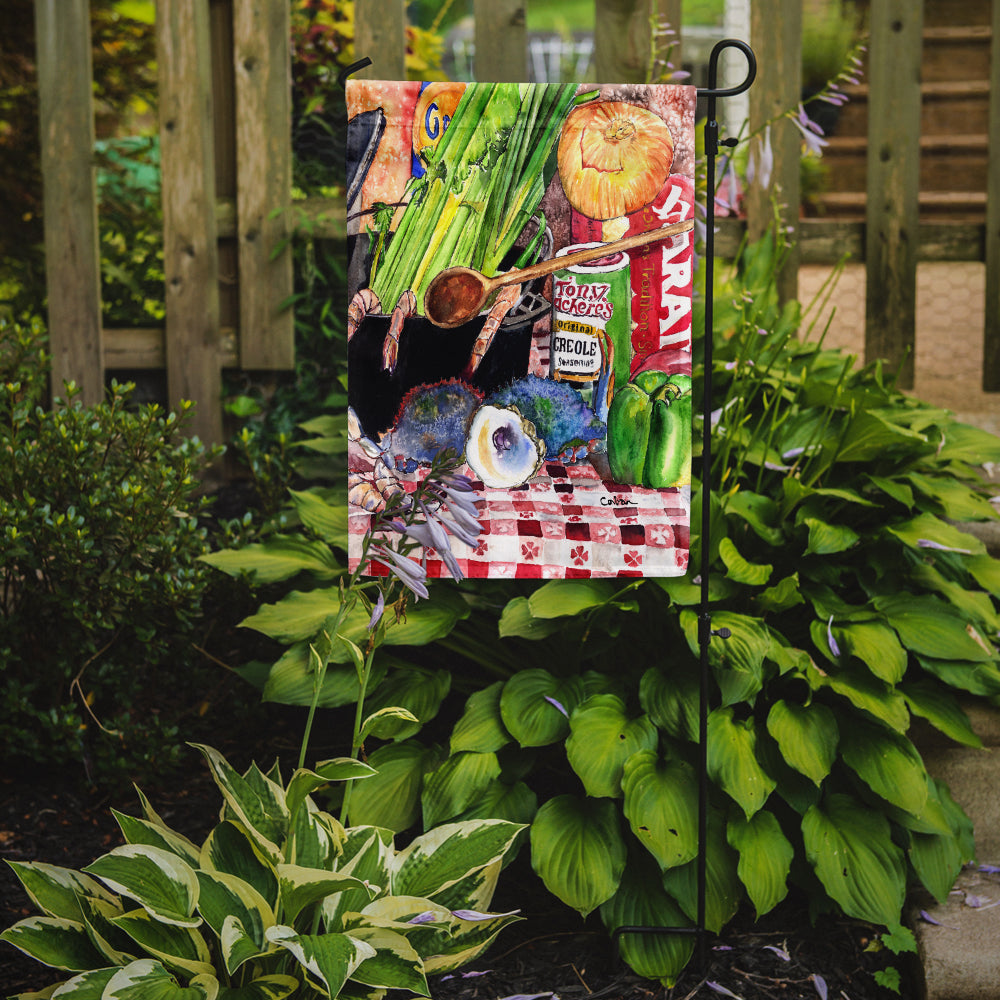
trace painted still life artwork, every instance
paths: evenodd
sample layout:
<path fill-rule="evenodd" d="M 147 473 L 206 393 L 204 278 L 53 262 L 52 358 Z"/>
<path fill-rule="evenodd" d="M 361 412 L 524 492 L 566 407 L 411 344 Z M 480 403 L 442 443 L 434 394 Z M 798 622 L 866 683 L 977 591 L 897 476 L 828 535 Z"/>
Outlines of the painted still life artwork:
<path fill-rule="evenodd" d="M 475 547 L 449 535 L 447 562 L 469 577 L 572 578 L 682 575 L 688 564 L 691 466 L 691 371 L 695 88 L 670 85 L 423 83 L 348 81 L 349 397 L 351 410 L 349 512 L 352 562 L 357 564 L 373 512 L 393 496 L 414 490 L 437 456 L 450 449 L 473 484 L 480 529 Z M 423 549 L 427 576 L 441 575 L 441 553 Z"/>

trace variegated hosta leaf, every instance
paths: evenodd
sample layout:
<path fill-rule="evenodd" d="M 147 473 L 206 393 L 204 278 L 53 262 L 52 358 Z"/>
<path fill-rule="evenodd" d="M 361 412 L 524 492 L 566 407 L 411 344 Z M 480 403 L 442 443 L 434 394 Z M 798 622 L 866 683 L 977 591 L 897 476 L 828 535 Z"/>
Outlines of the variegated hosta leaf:
<path fill-rule="evenodd" d="M 424 967 L 427 974 L 439 974 L 455 970 L 478 958 L 490 945 L 503 928 L 521 919 L 517 911 L 499 914 L 477 913 L 473 918 L 469 910 L 451 910 L 454 920 L 450 933 L 430 955 L 425 957 Z"/>
<path fill-rule="evenodd" d="M 198 871 L 200 890 L 198 909 L 207 923 L 222 941 L 225 924 L 230 920 L 238 921 L 239 928 L 230 928 L 229 935 L 230 943 L 239 942 L 239 960 L 231 965 L 230 959 L 236 957 L 232 947 L 224 949 L 226 953 L 227 971 L 232 975 L 238 966 L 249 957 L 242 939 L 249 938 L 255 955 L 266 950 L 264 931 L 275 923 L 275 916 L 270 905 L 250 884 L 226 873 Z"/>
<path fill-rule="evenodd" d="M 917 815 L 921 813 L 927 800 L 928 790 L 927 774 L 920 755 L 907 737 L 859 719 L 853 719 L 849 738 L 843 741 L 841 752 L 844 761 L 874 792 L 904 811 Z"/>
<path fill-rule="evenodd" d="M 500 700 L 501 717 L 505 728 L 523 747 L 548 745 L 564 738 L 569 731 L 569 716 L 585 695 L 582 679 L 578 677 L 560 679 L 542 669 L 529 669 L 518 672 L 505 683 Z"/>
<path fill-rule="evenodd" d="M 888 821 L 881 813 L 865 806 L 847 794 L 831 794 L 821 803 L 810 808 L 803 819 L 802 827 L 806 856 L 826 890 L 848 916 L 878 924 L 891 925 L 898 923 L 905 893 L 905 866 L 901 849 L 893 843 Z"/>
<path fill-rule="evenodd" d="M 775 816 L 769 811 L 761 810 L 748 820 L 739 816 L 729 821 L 727 832 L 728 843 L 740 853 L 737 872 L 759 917 L 768 912 L 788 894 L 787 879 L 794 854 L 794 849 L 783 833 Z"/>
<path fill-rule="evenodd" d="M 522 826 L 501 820 L 484 820 L 445 824 L 418 837 L 394 858 L 391 879 L 391 891 L 395 894 L 412 895 L 432 898 L 465 877 L 500 860 L 510 848 Z"/>
<path fill-rule="evenodd" d="M 334 817 L 317 809 L 311 799 L 307 799 L 304 805 L 295 812 L 292 822 L 289 839 L 285 846 L 284 854 L 289 862 L 310 868 L 329 869 L 336 867 L 336 860 L 341 850 L 345 835 L 344 828 Z"/>
<path fill-rule="evenodd" d="M 151 917 L 145 910 L 138 909 L 113 918 L 112 922 L 149 954 L 159 959 L 168 967 L 180 970 L 189 975 L 209 974 L 213 972 L 210 953 L 202 935 L 192 928 L 162 923 Z"/>
<path fill-rule="evenodd" d="M 247 984 L 237 987 L 222 987 L 217 1000 L 284 1000 L 292 995 L 300 986 L 300 980 L 288 975 L 274 974 L 260 977 Z"/>
<path fill-rule="evenodd" d="M 648 750 L 634 754 L 625 764 L 622 785 L 624 793 L 624 813 L 636 837 L 657 861 L 662 870 L 686 863 L 696 856 L 698 851 L 697 782 L 690 765 L 677 760 L 660 760 L 654 751 Z"/>
<path fill-rule="evenodd" d="M 638 855 L 631 858 L 616 893 L 600 907 L 600 915 L 607 930 L 613 933 L 618 927 L 688 927 L 692 924 L 674 900 L 663 890 L 655 863 Z M 637 974 L 671 986 L 690 960 L 694 946 L 694 936 L 690 934 L 670 934 L 626 933 L 619 937 L 620 955 Z"/>
<path fill-rule="evenodd" d="M 495 752 L 510 742 L 511 738 L 503 724 L 500 707 L 500 696 L 504 685 L 502 681 L 498 681 L 471 695 L 468 699 L 462 716 L 455 725 L 451 736 L 450 749 L 452 754 L 462 751 Z"/>
<path fill-rule="evenodd" d="M 767 730 L 778 744 L 783 758 L 792 767 L 809 778 L 818 786 L 829 773 L 835 759 L 839 736 L 839 731 L 833 712 L 826 706 L 818 702 L 802 705 L 777 699 L 767 716 Z"/>
<path fill-rule="evenodd" d="M 80 899 L 85 924 L 92 942 L 105 958 L 105 964 L 123 966 L 140 957 L 139 950 L 134 941 L 112 923 L 115 917 L 121 916 L 124 911 L 119 902 L 110 903 L 105 900 L 87 896 Z"/>
<path fill-rule="evenodd" d="M 375 949 L 365 942 L 342 933 L 331 933 L 319 935 L 298 935 L 290 926 L 276 925 L 266 932 L 269 941 L 289 951 L 312 980 L 320 984 L 332 998 L 337 996 L 347 980 L 364 961 L 375 956 Z"/>
<path fill-rule="evenodd" d="M 626 863 L 626 847 L 622 837 L 615 803 L 605 799 L 581 799 L 568 794 L 551 798 L 541 806 L 532 825 L 530 834 L 532 865 L 550 892 L 585 916 L 613 895 L 618 888 Z"/>
<path fill-rule="evenodd" d="M 60 985 L 50 993 L 51 987 L 43 993 L 29 994 L 38 998 L 51 996 L 55 1000 L 101 1000 L 104 994 L 104 989 L 118 971 L 120 967 L 110 967 L 88 971 L 73 977 Z M 28 996 L 22 993 L 20 997 Z"/>
<path fill-rule="evenodd" d="M 388 716 L 380 717 L 378 732 L 380 738 L 400 741 L 414 736 L 424 724 L 435 717 L 451 686 L 451 675 L 449 671 L 418 668 L 409 668 L 392 671 L 383 682 L 376 687 L 366 700 L 366 707 L 373 712 L 390 708 L 401 708 L 407 710 L 413 720 L 402 717 L 393 718 Z M 390 634 L 396 631 L 399 626 L 394 626 Z"/>
<path fill-rule="evenodd" d="M 615 695 L 592 695 L 572 712 L 570 723 L 571 734 L 566 742 L 566 753 L 570 765 L 581 780 L 588 796 L 618 798 L 623 794 L 621 788 L 623 767 L 627 759 L 639 750 L 654 750 L 658 741 L 658 731 L 648 715 L 631 720 L 626 713 L 624 701 Z"/>
<path fill-rule="evenodd" d="M 494 862 L 473 872 L 439 892 L 435 893 L 434 900 L 450 910 L 466 908 L 482 911 L 489 910 L 498 882 L 500 873 L 508 856 L 506 855 Z M 524 832 L 523 827 L 514 840 L 519 840 Z"/>
<path fill-rule="evenodd" d="M 102 1000 L 218 1000 L 219 984 L 213 975 L 197 976 L 185 987 L 180 986 L 175 977 L 158 962 L 148 959 L 141 959 L 118 971 L 109 981 L 102 996 Z"/>
<path fill-rule="evenodd" d="M 346 889 L 323 900 L 322 905 L 325 930 L 343 930 L 342 920 L 344 913 L 361 911 L 371 901 L 371 891 L 384 892 L 388 890 L 392 852 L 391 832 L 372 827 L 353 827 L 347 831 L 342 853 L 338 861 L 337 870 L 343 874 L 352 876 L 367 884 L 367 888 Z"/>
<path fill-rule="evenodd" d="M 294 815 L 307 797 L 320 788 L 333 781 L 351 780 L 371 777 L 377 773 L 375 768 L 353 758 L 336 758 L 319 763 L 313 770 L 301 768 L 294 773 L 288 785 L 285 795 L 286 806 L 289 814 Z"/>
<path fill-rule="evenodd" d="M 242 776 L 231 767 L 222 755 L 212 748 L 204 745 L 194 744 L 203 754 L 208 762 L 215 781 L 229 809 L 233 814 L 247 829 L 266 857 L 273 863 L 277 863 L 280 856 L 279 845 L 285 837 L 289 818 L 283 789 L 258 771 L 252 768 L 246 776 Z"/>
<path fill-rule="evenodd" d="M 202 846 L 199 867 L 205 871 L 216 871 L 232 875 L 253 886 L 273 908 L 277 905 L 278 891 L 277 875 L 272 864 L 265 856 L 242 824 L 231 821 L 223 821 L 214 828 Z"/>
<path fill-rule="evenodd" d="M 363 961 L 351 975 L 351 979 L 368 986 L 390 989 L 403 989 L 425 997 L 430 995 L 421 957 L 403 935 L 385 928 L 362 926 L 351 930 L 351 937 L 365 942 L 375 949 L 375 955 Z"/>
<path fill-rule="evenodd" d="M 9 865 L 36 907 L 46 915 L 79 921 L 83 916 L 79 900 L 81 896 L 89 896 L 113 903 L 117 900 L 96 879 L 75 870 L 38 862 L 8 861 Z"/>
<path fill-rule="evenodd" d="M 492 782 L 499 777 L 501 770 L 496 754 L 491 752 L 461 752 L 450 756 L 434 771 L 425 776 L 421 799 L 424 826 L 429 828 L 454 818 L 478 799 Z"/>
<path fill-rule="evenodd" d="M 199 891 L 198 880 L 192 867 L 172 852 L 142 844 L 127 844 L 114 849 L 83 870 L 97 876 L 112 890 L 138 902 L 151 916 L 164 923 L 185 927 L 196 927 L 202 921 L 195 913 Z"/>
<path fill-rule="evenodd" d="M 437 765 L 439 758 L 437 753 L 414 740 L 382 746 L 369 756 L 369 762 L 378 772 L 376 776 L 353 787 L 350 802 L 350 825 L 372 825 L 400 832 L 415 824 L 420 814 L 420 795 L 425 772 Z"/>
<path fill-rule="evenodd" d="M 0 933 L 0 940 L 9 943 L 38 961 L 53 968 L 76 972 L 105 966 L 105 960 L 95 949 L 82 923 L 62 918 L 42 916 L 33 916 L 20 921 Z"/>
<path fill-rule="evenodd" d="M 277 868 L 279 879 L 282 909 L 285 919 L 294 921 L 304 908 L 333 894 L 349 889 L 360 889 L 369 893 L 369 899 L 374 895 L 374 890 L 370 890 L 361 879 L 336 871 L 326 871 L 285 864 L 279 864 Z"/>
<path fill-rule="evenodd" d="M 739 804 L 748 818 L 761 808 L 777 784 L 758 763 L 756 752 L 756 735 L 753 718 L 738 722 L 733 717 L 733 707 L 714 709 L 708 719 L 707 767 L 710 778 Z"/>
<path fill-rule="evenodd" d="M 199 856 L 199 848 L 184 836 L 168 828 L 149 821 L 129 816 L 113 809 L 111 810 L 127 842 L 131 844 L 142 844 L 159 848 L 174 854 L 193 867 L 197 865 Z"/>

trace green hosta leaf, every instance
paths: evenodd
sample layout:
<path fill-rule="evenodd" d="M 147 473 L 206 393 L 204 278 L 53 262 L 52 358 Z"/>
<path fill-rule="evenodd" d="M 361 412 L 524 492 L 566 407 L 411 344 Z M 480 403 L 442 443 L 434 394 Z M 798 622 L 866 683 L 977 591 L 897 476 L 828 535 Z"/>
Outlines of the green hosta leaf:
<path fill-rule="evenodd" d="M 303 524 L 317 535 L 325 542 L 346 550 L 348 545 L 348 507 L 343 502 L 329 503 L 318 492 L 311 490 L 304 491 L 288 490 L 296 512 Z"/>
<path fill-rule="evenodd" d="M 986 696 L 1000 695 L 1000 669 L 991 662 L 974 663 L 969 661 L 955 661 L 941 660 L 930 657 L 918 656 L 917 660 L 923 669 L 949 686 L 977 695 Z"/>
<path fill-rule="evenodd" d="M 803 819 L 802 828 L 807 858 L 827 892 L 841 907 L 848 916 L 888 926 L 899 923 L 905 892 L 905 867 L 901 850 L 892 842 L 889 823 L 881 813 L 863 805 L 848 795 L 832 794 L 822 803 L 810 808 Z"/>
<path fill-rule="evenodd" d="M 290 579 L 299 573 L 308 573 L 321 580 L 332 579 L 344 571 L 326 544 L 296 536 L 272 535 L 264 543 L 252 543 L 238 549 L 217 551 L 201 556 L 201 560 L 232 576 L 249 575 L 254 583 L 262 585 Z"/>
<path fill-rule="evenodd" d="M 877 622 L 862 622 L 833 626 L 833 632 L 842 652 L 855 656 L 866 664 L 873 675 L 891 685 L 898 684 L 906 671 L 907 655 L 893 630 Z"/>
<path fill-rule="evenodd" d="M 725 511 L 727 515 L 733 515 L 746 522 L 758 536 L 770 546 L 779 547 L 784 539 L 779 508 L 772 498 L 745 490 L 740 490 L 725 499 Z"/>
<path fill-rule="evenodd" d="M 713 632 L 725 628 L 731 632 L 728 638 L 713 636 L 708 649 L 708 659 L 722 692 L 724 705 L 730 705 L 743 701 L 752 701 L 763 685 L 763 664 L 771 645 L 769 632 L 760 620 L 744 615 L 728 612 L 714 612 L 711 621 Z M 679 618 L 693 656 L 700 656 L 698 636 L 698 616 L 693 612 L 684 610 Z"/>
<path fill-rule="evenodd" d="M 929 498 L 939 505 L 944 516 L 952 521 L 994 520 L 997 514 L 987 499 L 953 477 L 943 476 L 928 476 L 911 472 L 906 477 L 917 489 L 920 493 Z"/>
<path fill-rule="evenodd" d="M 1000 597 L 1000 560 L 988 555 L 981 555 L 971 558 L 964 559 L 964 565 L 979 585 L 995 597 Z"/>
<path fill-rule="evenodd" d="M 456 723 L 451 736 L 450 747 L 452 754 L 461 751 L 494 752 L 509 743 L 511 738 L 503 724 L 500 709 L 500 697 L 503 686 L 503 681 L 498 681 L 476 692 L 468 698 L 462 717 Z"/>
<path fill-rule="evenodd" d="M 547 619 L 576 615 L 596 607 L 602 606 L 612 599 L 617 589 L 614 584 L 606 581 L 592 580 L 561 580 L 547 582 L 532 593 L 528 600 L 529 608 L 534 618 Z"/>
<path fill-rule="evenodd" d="M 907 429 L 886 419 L 870 410 L 863 410 L 855 416 L 841 442 L 836 458 L 838 463 L 876 460 L 882 457 L 887 450 L 897 446 L 902 447 L 925 444 L 927 439 L 923 435 Z"/>
<path fill-rule="evenodd" d="M 867 475 L 866 479 L 891 498 L 908 509 L 912 509 L 914 502 L 913 490 L 903 482 L 885 477 Z"/>
<path fill-rule="evenodd" d="M 375 776 L 360 783 L 352 789 L 350 804 L 351 825 L 368 825 L 386 828 L 395 832 L 401 832 L 414 824 L 420 816 L 420 797 L 425 773 L 437 765 L 439 757 L 437 752 L 414 741 L 406 741 L 381 747 L 369 756 L 369 762 L 377 772 Z"/>
<path fill-rule="evenodd" d="M 957 611 L 986 630 L 990 634 L 996 635 L 1000 630 L 1000 615 L 998 615 L 991 595 L 982 591 L 969 589 L 964 585 L 948 579 L 933 566 L 926 562 L 914 567 L 911 576 L 912 583 L 918 585 L 912 589 L 922 589 L 932 591 L 938 594 Z"/>
<path fill-rule="evenodd" d="M 725 823 L 722 814 L 712 811 L 708 817 L 706 855 L 706 873 L 705 926 L 714 933 L 719 933 L 724 925 L 733 917 L 745 893 L 737 873 L 737 855 L 727 844 Z M 698 859 L 684 865 L 670 869 L 663 873 L 662 880 L 665 889 L 679 904 L 686 915 L 692 920 L 697 920 L 698 900 Z"/>
<path fill-rule="evenodd" d="M 569 731 L 569 716 L 584 697 L 583 684 L 579 677 L 560 679 L 542 669 L 529 669 L 517 673 L 505 683 L 500 700 L 501 716 L 505 727 L 522 746 L 544 746 L 563 739 Z"/>
<path fill-rule="evenodd" d="M 901 694 L 883 682 L 872 676 L 869 671 L 847 667 L 839 668 L 835 673 L 825 674 L 812 666 L 807 672 L 807 680 L 814 689 L 825 687 L 846 699 L 856 707 L 868 712 L 899 732 L 905 732 L 909 724 L 909 714 Z"/>
<path fill-rule="evenodd" d="M 840 752 L 845 762 L 874 792 L 906 812 L 920 814 L 927 799 L 927 775 L 920 756 L 909 739 L 900 734 L 855 718 L 850 723 L 849 737 L 841 741 Z"/>
<path fill-rule="evenodd" d="M 113 903 L 115 899 L 97 880 L 74 870 L 38 862 L 7 861 L 36 907 L 48 916 L 59 917 L 78 922 L 84 917 L 78 897 L 89 896 Z"/>
<path fill-rule="evenodd" d="M 162 825 L 148 820 L 135 818 L 111 809 L 127 842 L 131 844 L 143 844 L 155 847 L 171 852 L 193 867 L 198 864 L 199 848 L 184 836 Z"/>
<path fill-rule="evenodd" d="M 900 689 L 912 713 L 925 719 L 950 738 L 963 745 L 976 748 L 983 746 L 982 741 L 973 729 L 969 718 L 950 690 L 930 680 L 905 682 Z"/>
<path fill-rule="evenodd" d="M 788 894 L 787 880 L 795 850 L 785 836 L 774 814 L 762 809 L 749 820 L 738 816 L 729 822 L 727 829 L 727 841 L 739 854 L 737 872 L 756 911 L 757 918 L 768 912 Z"/>
<path fill-rule="evenodd" d="M 751 586 L 762 586 L 767 583 L 773 570 L 773 564 L 756 564 L 748 562 L 740 553 L 730 538 L 724 536 L 719 543 L 719 554 L 727 569 L 727 576 L 735 582 Z"/>
<path fill-rule="evenodd" d="M 263 685 L 262 700 L 289 705 L 311 706 L 315 695 L 316 676 L 313 670 L 308 641 L 291 645 L 271 667 Z M 359 684 L 356 671 L 353 666 L 340 666 L 329 664 L 323 677 L 316 707 L 333 708 L 356 702 L 359 694 Z M 377 657 L 373 666 L 368 686 L 375 687 L 384 678 L 386 671 L 385 657 Z M 346 656 L 344 643 L 336 643 L 333 656 Z"/>
<path fill-rule="evenodd" d="M 500 861 L 513 844 L 521 826 L 500 820 L 478 820 L 443 825 L 419 836 L 395 857 L 392 878 L 392 893 L 419 896 L 433 899 L 449 887 L 477 871 Z"/>
<path fill-rule="evenodd" d="M 219 872 L 232 875 L 251 885 L 273 908 L 277 902 L 277 877 L 272 865 L 256 845 L 243 825 L 230 821 L 224 821 L 216 826 L 202 846 L 200 862 L 200 869 L 211 872 Z"/>
<path fill-rule="evenodd" d="M 283 917 L 293 922 L 304 908 L 329 896 L 350 889 L 358 889 L 367 890 L 362 881 L 352 876 L 338 872 L 317 870 L 296 865 L 281 864 L 277 866 L 281 896 Z"/>
<path fill-rule="evenodd" d="M 422 996 L 430 996 L 421 957 L 403 935 L 385 928 L 360 926 L 351 930 L 351 935 L 354 939 L 364 941 L 375 949 L 375 955 L 365 960 L 351 975 L 352 980 L 369 986 L 388 989 L 403 989 Z"/>
<path fill-rule="evenodd" d="M 180 986 L 175 978 L 157 960 L 141 959 L 117 971 L 109 981 L 102 996 L 102 1000 L 216 1000 L 219 993 L 219 982 L 210 974 L 198 975 L 185 987 Z"/>
<path fill-rule="evenodd" d="M 657 726 L 676 739 L 692 741 L 697 741 L 699 729 L 699 679 L 695 669 L 685 661 L 673 661 L 669 674 L 659 667 L 651 667 L 643 675 L 640 682 L 639 695 L 640 705 Z"/>
<path fill-rule="evenodd" d="M 593 695 L 574 710 L 570 722 L 571 734 L 566 742 L 566 753 L 569 764 L 580 778 L 588 795 L 596 797 L 620 798 L 623 766 L 628 758 L 638 750 L 654 750 L 658 741 L 658 731 L 647 715 L 631 720 L 626 715 L 624 702 L 615 695 Z"/>
<path fill-rule="evenodd" d="M 532 866 L 551 893 L 585 916 L 617 892 L 626 863 L 626 848 L 620 832 L 617 806 L 607 799 L 581 799 L 566 794 L 547 800 L 538 811 L 530 833 Z"/>
<path fill-rule="evenodd" d="M 444 698 L 450 689 L 452 675 L 448 671 L 411 668 L 395 670 L 374 690 L 366 702 L 366 708 L 373 711 L 390 708 L 401 708 L 410 712 L 416 721 L 385 719 L 380 725 L 379 738 L 386 739 L 404 740 L 416 734 L 422 725 L 435 717 Z"/>
<path fill-rule="evenodd" d="M 238 987 L 224 987 L 219 994 L 218 1000 L 284 1000 L 292 995 L 300 984 L 299 980 L 287 975 L 274 974 L 260 977 L 245 985 Z"/>
<path fill-rule="evenodd" d="M 471 805 L 500 774 L 501 770 L 495 753 L 462 752 L 451 756 L 436 770 L 426 776 L 421 798 L 425 828 L 429 828 L 456 817 Z"/>
<path fill-rule="evenodd" d="M 531 823 L 537 811 L 538 806 L 536 794 L 523 782 L 519 781 L 509 785 L 502 780 L 497 780 L 490 783 L 476 800 L 456 818 L 462 820 L 494 818 L 502 819 L 515 823 L 527 825 Z"/>
<path fill-rule="evenodd" d="M 797 572 L 781 579 L 776 585 L 768 588 L 755 597 L 757 607 L 763 612 L 782 612 L 805 602 L 800 590 L 799 576 Z"/>
<path fill-rule="evenodd" d="M 233 876 L 222 873 L 199 871 L 198 876 L 200 886 L 199 911 L 217 936 L 226 944 L 226 938 L 230 937 L 230 947 L 223 947 L 228 971 L 231 976 L 242 962 L 261 953 L 265 948 L 264 929 L 275 924 L 275 917 L 270 905 L 251 885 Z M 246 948 L 241 946 L 244 953 L 237 953 L 231 942 L 234 937 L 239 941 L 249 940 L 250 954 L 245 954 Z M 232 928 L 224 935 L 224 928 L 228 921 L 238 922 L 238 928 Z"/>
<path fill-rule="evenodd" d="M 923 513 L 907 521 L 887 526 L 886 530 L 910 547 L 916 549 L 922 548 L 921 542 L 929 542 L 935 545 L 974 555 L 986 554 L 984 542 L 929 513 Z"/>
<path fill-rule="evenodd" d="M 145 910 L 139 909 L 112 918 L 112 923 L 123 931 L 148 953 L 161 961 L 170 968 L 179 970 L 188 975 L 212 974 L 211 956 L 204 938 L 199 932 L 191 928 L 162 923 L 149 915 Z"/>
<path fill-rule="evenodd" d="M 848 526 L 831 524 L 816 518 L 805 517 L 803 521 L 808 529 L 808 542 L 805 554 L 822 555 L 829 555 L 843 552 L 855 545 L 860 536 Z"/>
<path fill-rule="evenodd" d="M 94 947 L 83 924 L 69 919 L 53 917 L 35 916 L 20 921 L 0 933 L 0 940 L 7 942 L 47 966 L 68 971 L 81 971 L 103 966 L 106 962 Z"/>
<path fill-rule="evenodd" d="M 504 608 L 499 623 L 499 634 L 500 638 L 517 637 L 532 640 L 540 640 L 561 630 L 565 624 L 555 619 L 536 618 L 532 615 L 528 600 L 525 596 L 511 599 Z"/>
<path fill-rule="evenodd" d="M 156 847 L 129 844 L 114 849 L 88 866 L 85 871 L 98 877 L 112 890 L 138 902 L 151 916 L 164 923 L 184 927 L 196 927 L 202 921 L 195 913 L 199 892 L 198 880 L 191 866 L 171 852 Z"/>
<path fill-rule="evenodd" d="M 299 935 L 289 926 L 278 925 L 268 929 L 267 936 L 270 942 L 289 951 L 313 980 L 319 983 L 332 996 L 338 996 L 341 989 L 363 961 L 375 957 L 375 949 L 367 943 L 343 933 L 334 933 L 319 935 Z"/>
<path fill-rule="evenodd" d="M 689 765 L 678 760 L 660 760 L 653 750 L 645 750 L 635 754 L 625 762 L 622 784 L 624 795 L 624 813 L 635 836 L 657 861 L 662 870 L 686 863 L 696 856 L 698 848 L 697 781 Z"/>
<path fill-rule="evenodd" d="M 942 904 L 946 902 L 957 877 L 965 861 L 957 839 L 953 834 L 930 834 L 915 832 L 910 834 L 909 858 L 912 865 L 925 888 Z"/>
<path fill-rule="evenodd" d="M 767 718 L 767 729 L 780 747 L 782 756 L 789 765 L 808 777 L 818 786 L 829 773 L 836 757 L 839 733 L 834 713 L 827 707 L 815 701 L 805 706 L 779 699 L 773 705 Z"/>
<path fill-rule="evenodd" d="M 776 784 L 758 763 L 756 752 L 756 734 L 754 720 L 737 721 L 733 717 L 733 708 L 714 709 L 709 715 L 708 726 L 707 766 L 710 778 L 741 806 L 748 819 L 761 808 Z"/>
<path fill-rule="evenodd" d="M 605 926 L 611 934 L 620 927 L 686 927 L 692 924 L 677 904 L 663 889 L 655 867 L 640 857 L 630 858 L 618 889 L 612 897 L 600 906 L 600 915 Z M 620 955 L 638 975 L 657 980 L 670 988 L 693 955 L 694 935 L 670 934 L 625 933 L 619 939 Z"/>
<path fill-rule="evenodd" d="M 889 623 L 897 632 L 904 646 L 918 654 L 944 660 L 968 660 L 974 662 L 995 661 L 996 653 L 974 626 L 949 606 L 931 596 L 899 596 L 878 596 L 874 600 L 876 608 L 884 614 Z"/>
<path fill-rule="evenodd" d="M 955 421 L 949 421 L 944 430 L 944 441 L 936 455 L 939 461 L 958 461 L 977 466 L 985 462 L 1000 462 L 1000 448 L 996 435 L 983 429 Z"/>

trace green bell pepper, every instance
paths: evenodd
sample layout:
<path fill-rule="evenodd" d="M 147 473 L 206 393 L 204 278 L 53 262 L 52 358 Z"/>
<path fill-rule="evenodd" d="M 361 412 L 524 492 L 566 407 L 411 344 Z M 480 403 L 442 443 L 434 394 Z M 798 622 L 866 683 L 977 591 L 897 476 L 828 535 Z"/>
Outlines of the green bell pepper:
<path fill-rule="evenodd" d="M 607 425 L 608 458 L 613 479 L 617 482 L 656 488 L 667 488 L 690 484 L 692 447 L 692 401 L 690 376 L 650 370 L 641 373 L 615 394 L 609 411 Z"/>

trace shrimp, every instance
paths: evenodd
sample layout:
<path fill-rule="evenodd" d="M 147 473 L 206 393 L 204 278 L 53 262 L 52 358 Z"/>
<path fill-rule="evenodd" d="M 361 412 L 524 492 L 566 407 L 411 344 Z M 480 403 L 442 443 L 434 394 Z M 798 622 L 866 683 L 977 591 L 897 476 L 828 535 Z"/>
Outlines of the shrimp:
<path fill-rule="evenodd" d="M 490 345 L 494 336 L 502 321 L 517 302 L 521 293 L 521 284 L 505 286 L 498 295 L 486 318 L 483 327 L 472 348 L 469 360 L 462 374 L 464 378 L 469 379 L 474 375 Z"/>
<path fill-rule="evenodd" d="M 356 293 L 349 304 L 348 313 L 347 338 L 350 340 L 366 316 L 370 314 L 380 312 L 381 304 L 378 298 L 370 288 L 363 288 Z"/>
<path fill-rule="evenodd" d="M 385 371 L 392 372 L 396 365 L 398 356 L 399 342 L 405 319 L 415 314 L 417 310 L 417 301 L 413 290 L 407 289 L 402 293 L 392 314 L 389 329 L 383 344 L 383 367 Z"/>
<path fill-rule="evenodd" d="M 358 506 L 371 513 L 383 510 L 397 498 L 403 495 L 405 491 L 397 478 L 380 457 L 375 463 L 371 474 L 356 472 L 350 473 L 348 479 L 348 495 L 349 503 Z"/>

